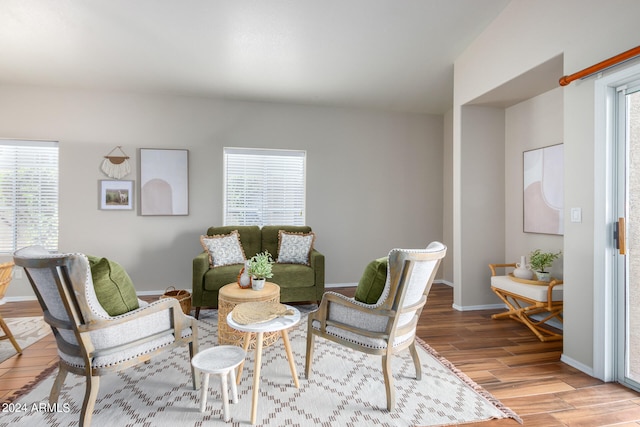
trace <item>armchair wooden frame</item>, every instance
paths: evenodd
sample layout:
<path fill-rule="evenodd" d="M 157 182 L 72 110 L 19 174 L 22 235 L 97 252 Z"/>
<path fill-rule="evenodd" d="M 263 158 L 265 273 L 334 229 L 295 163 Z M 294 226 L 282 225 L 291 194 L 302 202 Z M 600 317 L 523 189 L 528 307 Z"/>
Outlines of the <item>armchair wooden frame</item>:
<path fill-rule="evenodd" d="M 382 366 L 387 402 L 387 410 L 393 411 L 395 407 L 395 390 L 391 368 L 392 356 L 408 348 L 414 364 L 417 380 L 421 379 L 422 369 L 415 341 L 415 332 L 419 318 L 441 261 L 446 253 L 446 247 L 439 242 L 431 252 L 432 245 L 427 251 L 394 249 L 389 253 L 389 279 L 387 285 L 388 293 L 383 295 L 377 304 L 369 305 L 333 292 L 325 292 L 318 310 L 309 314 L 308 321 L 305 372 L 306 379 L 310 378 L 313 359 L 314 340 L 317 336 L 333 341 L 351 349 L 368 354 L 382 356 Z M 327 331 L 327 328 L 336 328 L 344 333 L 352 333 L 367 339 L 381 340 L 386 344 L 381 347 L 372 347 L 352 341 Z M 352 312 L 351 316 L 361 318 L 364 322 L 351 324 L 331 319 L 331 313 L 338 305 Z M 415 284 L 411 283 L 416 264 L 432 262 L 431 268 L 425 277 L 415 274 L 424 280 Z M 420 296 L 413 301 L 408 301 L 407 293 L 410 286 L 420 286 Z M 378 320 L 383 319 L 384 326 L 378 330 L 372 329 L 365 319 Z M 400 337 L 413 333 L 411 338 L 401 343 L 395 343 L 396 337 Z M 401 324 L 400 320 L 405 316 L 411 316 L 411 320 Z M 318 326 L 314 328 L 313 321 L 318 322 Z"/>
<path fill-rule="evenodd" d="M 11 274 L 14 266 L 14 262 L 10 261 L 5 263 L 0 264 L 0 298 L 2 298 L 12 278 Z M 22 350 L 9 328 L 0 314 L 0 328 L 4 333 L 4 335 L 0 336 L 0 340 L 9 340 L 17 352 L 17 353 L 22 354 Z"/>
<path fill-rule="evenodd" d="M 553 293 L 555 287 L 563 284 L 563 280 L 552 279 L 547 286 L 547 296 L 545 301 L 538 300 L 503 289 L 493 286 L 491 288 L 494 293 L 507 305 L 509 311 L 492 315 L 492 319 L 501 319 L 510 318 L 519 321 L 525 325 L 543 342 L 559 340 L 563 338 L 562 333 L 550 328 L 546 323 L 552 319 L 556 319 L 563 324 L 563 300 L 554 300 Z M 491 270 L 492 276 L 497 276 L 496 268 L 517 268 L 515 263 L 508 264 L 488 264 Z M 543 317 L 533 318 L 534 315 L 544 314 Z M 528 285 L 531 286 L 546 286 L 544 285 Z"/>

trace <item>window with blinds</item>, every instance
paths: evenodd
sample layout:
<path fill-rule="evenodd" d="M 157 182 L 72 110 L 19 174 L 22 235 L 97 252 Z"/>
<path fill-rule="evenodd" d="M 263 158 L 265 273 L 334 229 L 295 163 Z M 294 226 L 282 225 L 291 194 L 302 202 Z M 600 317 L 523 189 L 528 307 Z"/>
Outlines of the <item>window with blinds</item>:
<path fill-rule="evenodd" d="M 32 141 L 0 140 L 0 253 L 9 254 L 22 247 L 37 244 L 53 251 L 58 250 L 58 143 L 50 141 Z"/>
<path fill-rule="evenodd" d="M 224 225 L 305 225 L 305 179 L 306 151 L 233 148 L 224 148 L 224 179 L 225 183 L 224 206 Z"/>

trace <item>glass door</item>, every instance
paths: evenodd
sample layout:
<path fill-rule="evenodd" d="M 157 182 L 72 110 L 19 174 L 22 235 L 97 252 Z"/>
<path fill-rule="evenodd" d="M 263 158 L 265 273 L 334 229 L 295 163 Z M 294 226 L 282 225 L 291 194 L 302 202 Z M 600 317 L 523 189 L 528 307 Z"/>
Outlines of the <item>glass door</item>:
<path fill-rule="evenodd" d="M 616 298 L 617 302 L 617 378 L 620 383 L 640 391 L 640 81 L 618 88 L 617 118 L 618 186 L 618 199 L 617 208 L 620 219 L 615 228 L 616 241 L 618 246 Z"/>

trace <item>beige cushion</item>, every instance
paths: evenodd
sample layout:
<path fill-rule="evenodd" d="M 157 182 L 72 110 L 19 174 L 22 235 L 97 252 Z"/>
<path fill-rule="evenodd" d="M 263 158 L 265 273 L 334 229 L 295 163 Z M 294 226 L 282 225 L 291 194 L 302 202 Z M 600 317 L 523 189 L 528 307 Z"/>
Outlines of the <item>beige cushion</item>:
<path fill-rule="evenodd" d="M 277 263 L 300 264 L 309 265 L 310 261 L 309 259 L 315 238 L 315 233 L 311 232 L 305 233 L 287 232 L 283 230 L 279 230 L 279 243 Z"/>
<path fill-rule="evenodd" d="M 548 293 L 548 286 L 528 284 L 517 282 L 506 276 L 491 276 L 491 286 L 506 291 L 537 301 L 546 302 Z M 563 301 L 563 285 L 558 285 L 553 288 L 552 297 L 552 301 Z"/>
<path fill-rule="evenodd" d="M 209 254 L 210 267 L 218 267 L 227 265 L 240 264 L 244 263 L 246 259 L 243 248 L 240 242 L 238 230 L 235 230 L 228 234 L 209 236 L 201 236 L 200 240 L 203 247 Z"/>

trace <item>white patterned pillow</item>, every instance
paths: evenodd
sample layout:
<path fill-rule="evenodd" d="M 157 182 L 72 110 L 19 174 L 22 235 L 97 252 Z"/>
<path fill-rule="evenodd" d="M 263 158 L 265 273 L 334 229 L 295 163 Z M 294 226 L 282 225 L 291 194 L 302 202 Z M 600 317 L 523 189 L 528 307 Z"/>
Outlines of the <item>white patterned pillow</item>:
<path fill-rule="evenodd" d="M 312 249 L 315 238 L 315 234 L 313 232 L 307 233 L 296 233 L 279 230 L 279 245 L 277 263 L 302 264 L 309 265 L 310 261 L 309 256 Z"/>
<path fill-rule="evenodd" d="M 218 267 L 228 265 L 245 263 L 246 258 L 242 246 L 239 239 L 239 234 L 236 229 L 230 233 L 225 235 L 201 236 L 200 240 L 203 247 L 209 254 L 210 267 Z"/>

